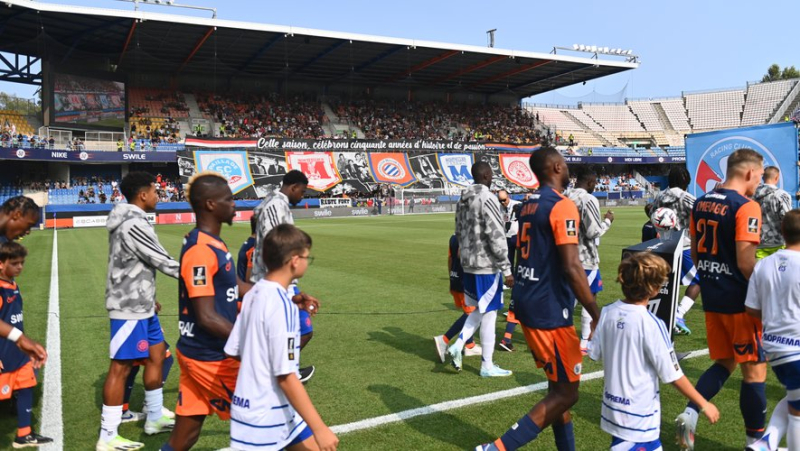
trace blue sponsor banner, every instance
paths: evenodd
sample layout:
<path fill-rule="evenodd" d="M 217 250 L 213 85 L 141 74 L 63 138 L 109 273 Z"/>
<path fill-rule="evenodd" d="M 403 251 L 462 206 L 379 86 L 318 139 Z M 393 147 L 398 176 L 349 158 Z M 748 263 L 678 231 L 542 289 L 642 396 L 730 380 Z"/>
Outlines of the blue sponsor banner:
<path fill-rule="evenodd" d="M 2 148 L 0 151 L 0 160 L 41 161 L 54 161 L 100 163 L 150 162 L 176 162 L 176 152 L 122 152 L 100 151 L 78 151 L 62 150 Z"/>
<path fill-rule="evenodd" d="M 687 168 L 692 178 L 689 192 L 698 197 L 713 189 L 719 183 L 724 181 L 728 157 L 735 151 L 742 148 L 750 148 L 764 156 L 764 166 L 777 166 L 782 174 L 778 187 L 792 194 L 798 190 L 798 130 L 793 122 L 776 124 L 688 135 L 686 141 Z"/>
<path fill-rule="evenodd" d="M 683 156 L 646 156 L 642 157 L 620 156 L 564 156 L 567 163 L 600 164 L 665 164 L 684 163 L 687 159 Z"/>
<path fill-rule="evenodd" d="M 437 158 L 441 172 L 449 183 L 465 186 L 473 185 L 474 181 L 471 173 L 471 169 L 474 162 L 472 154 L 462 154 L 438 153 Z"/>
<path fill-rule="evenodd" d="M 230 187 L 233 194 L 236 194 L 253 185 L 254 182 L 250 168 L 246 151 L 194 151 L 195 167 L 197 172 L 212 171 L 220 174 L 227 179 Z"/>

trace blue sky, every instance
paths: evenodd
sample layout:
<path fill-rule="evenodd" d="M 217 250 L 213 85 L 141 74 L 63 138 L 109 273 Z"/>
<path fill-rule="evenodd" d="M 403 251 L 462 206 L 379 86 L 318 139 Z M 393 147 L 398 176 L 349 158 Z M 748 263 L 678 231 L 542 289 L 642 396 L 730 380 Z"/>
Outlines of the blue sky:
<path fill-rule="evenodd" d="M 592 93 L 608 94 L 612 97 L 597 96 L 594 100 L 678 96 L 683 91 L 737 87 L 760 79 L 770 64 L 800 66 L 800 51 L 796 42 L 798 14 L 797 1 L 779 0 L 766 3 L 711 0 L 653 2 L 624 0 L 555 2 L 536 1 L 406 0 L 392 2 L 363 0 L 315 1 L 297 0 L 286 2 L 243 0 L 176 0 L 181 3 L 218 8 L 218 18 L 386 36 L 486 46 L 486 30 L 497 28 L 496 47 L 518 50 L 548 52 L 555 46 L 571 47 L 573 43 L 633 49 L 642 59 L 639 69 L 539 96 L 532 101 L 544 103 L 569 103 L 578 100 L 591 100 Z M 59 0 L 54 3 L 125 9 L 132 9 L 134 5 L 112 0 Z M 30 97 L 36 89 L 24 85 L 0 84 L 0 90 Z M 144 5 L 148 11 L 190 13 L 186 10 Z"/>

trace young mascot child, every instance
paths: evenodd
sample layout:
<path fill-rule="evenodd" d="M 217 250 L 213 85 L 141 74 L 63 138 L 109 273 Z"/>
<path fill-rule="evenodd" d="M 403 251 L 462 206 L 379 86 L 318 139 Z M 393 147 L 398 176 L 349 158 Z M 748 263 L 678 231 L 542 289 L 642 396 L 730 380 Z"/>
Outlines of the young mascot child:
<path fill-rule="evenodd" d="M 674 352 L 665 324 L 648 310 L 648 301 L 656 295 L 668 276 L 669 268 L 666 262 L 660 257 L 650 253 L 639 253 L 624 259 L 619 267 L 617 280 L 621 285 L 625 300 L 619 300 L 603 309 L 590 346 L 589 355 L 593 360 L 603 360 L 605 383 L 601 417 L 601 428 L 612 436 L 611 451 L 644 450 L 661 450 L 660 436 L 661 412 L 659 390 L 659 379 L 674 386 L 685 397 L 699 406 L 711 423 L 715 423 L 719 417 L 718 409 L 702 397 L 683 373 Z"/>
<path fill-rule="evenodd" d="M 337 448 L 338 439 L 322 420 L 299 379 L 300 343 L 301 330 L 299 308 L 303 308 L 312 314 L 316 313 L 316 302 L 298 306 L 292 300 L 288 290 L 293 280 L 301 278 L 313 260 L 309 254 L 312 242 L 311 237 L 291 224 L 276 225 L 266 236 L 263 245 L 264 263 L 268 270 L 265 277 L 257 282 L 245 296 L 240 314 L 225 346 L 225 354 L 241 360 L 241 364 L 231 406 L 231 447 L 237 450 L 315 450 L 332 451 Z"/>

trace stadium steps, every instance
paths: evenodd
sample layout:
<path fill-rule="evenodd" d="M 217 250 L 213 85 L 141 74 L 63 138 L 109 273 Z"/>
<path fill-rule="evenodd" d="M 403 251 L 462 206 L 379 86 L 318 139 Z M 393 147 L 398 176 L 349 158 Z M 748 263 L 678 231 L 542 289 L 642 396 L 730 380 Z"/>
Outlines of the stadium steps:
<path fill-rule="evenodd" d="M 784 121 L 784 117 L 791 115 L 800 104 L 800 83 L 797 83 L 788 96 L 795 96 L 788 104 L 788 108 L 782 111 L 781 112 L 783 104 L 779 106 L 773 114 L 772 118 L 769 122 L 770 124 L 779 123 Z M 789 100 L 787 97 L 787 101 Z"/>
<path fill-rule="evenodd" d="M 183 95 L 187 106 L 189 109 L 189 116 L 192 118 L 202 118 L 203 116 L 195 97 L 193 94 L 184 93 Z"/>
<path fill-rule="evenodd" d="M 606 146 L 609 147 L 614 147 L 614 144 L 599 133 L 595 131 L 590 129 L 585 125 L 577 118 L 573 115 L 567 110 L 562 110 L 563 114 L 570 119 L 583 130 L 587 133 L 592 135 Z"/>

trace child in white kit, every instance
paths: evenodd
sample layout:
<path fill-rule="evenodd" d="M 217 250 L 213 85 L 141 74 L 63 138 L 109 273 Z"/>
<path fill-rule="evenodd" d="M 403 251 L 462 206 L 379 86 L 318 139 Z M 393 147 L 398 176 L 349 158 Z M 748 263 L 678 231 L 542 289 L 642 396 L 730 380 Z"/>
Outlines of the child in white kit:
<path fill-rule="evenodd" d="M 781 439 L 786 435 L 788 450 L 800 450 L 800 285 L 797 278 L 800 273 L 800 210 L 796 209 L 788 212 L 782 220 L 782 232 L 787 247 L 758 262 L 750 279 L 745 306 L 748 313 L 763 321 L 763 331 L 762 342 L 768 361 L 779 381 L 787 389 L 787 395 L 776 406 L 764 435 L 759 441 L 747 447 L 746 450 L 777 450 Z"/>
<path fill-rule="evenodd" d="M 225 354 L 241 360 L 235 391 L 232 398 L 231 415 L 231 448 L 238 450 L 312 450 L 335 451 L 339 440 L 322 420 L 298 377 L 300 354 L 300 330 L 299 309 L 288 290 L 292 280 L 302 277 L 313 258 L 309 256 L 312 240 L 306 233 L 290 224 L 282 224 L 272 229 L 265 238 L 263 255 L 268 271 L 267 276 L 254 285 L 244 298 L 242 308 L 225 347 Z M 318 304 L 313 301 L 304 300 L 302 307 L 314 315 Z"/>
<path fill-rule="evenodd" d="M 650 253 L 637 253 L 623 260 L 619 267 L 617 280 L 620 284 L 625 298 L 603 308 L 599 321 L 589 348 L 589 356 L 594 360 L 603 360 L 605 379 L 601 415 L 601 429 L 612 435 L 611 451 L 641 450 L 650 451 L 661 450 L 660 434 L 661 414 L 659 391 L 659 378 L 665 383 L 671 383 L 679 392 L 702 408 L 703 412 L 713 424 L 719 419 L 719 413 L 716 407 L 701 396 L 682 372 L 671 343 L 669 334 L 664 323 L 648 310 L 648 301 L 656 295 L 669 274 L 669 266 L 662 258 Z"/>

